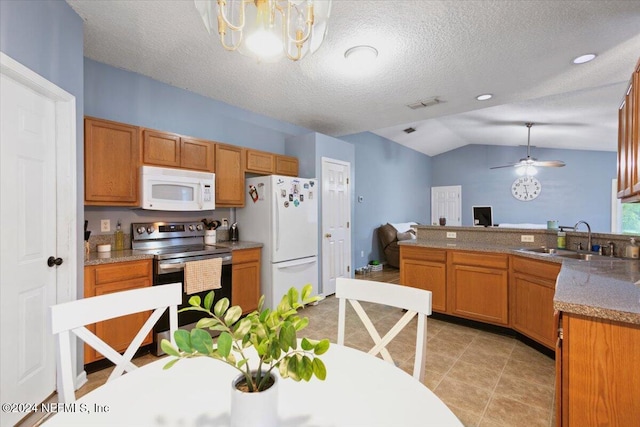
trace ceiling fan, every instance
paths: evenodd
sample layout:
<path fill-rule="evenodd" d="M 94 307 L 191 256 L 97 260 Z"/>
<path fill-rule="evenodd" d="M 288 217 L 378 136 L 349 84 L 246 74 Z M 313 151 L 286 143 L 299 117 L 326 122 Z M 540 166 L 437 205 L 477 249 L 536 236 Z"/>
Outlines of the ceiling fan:
<path fill-rule="evenodd" d="M 523 174 L 532 175 L 536 173 L 535 167 L 561 167 L 565 166 L 565 162 L 558 160 L 552 160 L 544 161 L 535 159 L 530 156 L 530 135 L 531 127 L 535 124 L 530 122 L 524 123 L 528 129 L 527 152 L 526 158 L 521 158 L 518 162 L 500 166 L 491 167 L 490 169 L 495 169 L 509 167 L 513 167 L 518 168 L 518 173 Z"/>

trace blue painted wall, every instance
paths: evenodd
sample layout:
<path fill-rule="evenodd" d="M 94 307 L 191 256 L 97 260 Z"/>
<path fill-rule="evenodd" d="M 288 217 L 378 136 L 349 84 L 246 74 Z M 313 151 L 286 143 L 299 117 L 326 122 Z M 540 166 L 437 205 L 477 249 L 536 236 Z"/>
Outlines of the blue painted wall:
<path fill-rule="evenodd" d="M 518 201 L 511 194 L 511 185 L 517 176 L 513 168 L 493 169 L 488 168 L 516 161 L 524 156 L 523 147 L 510 147 L 479 145 L 469 145 L 432 157 L 432 186 L 462 185 L 462 226 L 472 226 L 472 205 L 489 205 L 493 207 L 494 223 L 544 223 L 548 220 L 558 220 L 560 224 L 573 226 L 578 220 L 586 220 L 594 231 L 610 233 L 611 209 L 611 180 L 616 177 L 617 158 L 615 152 L 566 150 L 535 148 L 535 157 L 546 160 L 563 160 L 567 166 L 560 168 L 539 168 L 536 176 L 542 184 L 542 193 L 538 198 L 527 202 Z"/>
<path fill-rule="evenodd" d="M 374 229 L 388 222 L 395 223 L 413 221 L 428 225 L 430 217 L 430 188 L 432 184 L 431 167 L 432 159 L 428 156 L 369 132 L 340 137 L 355 145 L 355 200 L 362 196 L 363 202 L 356 202 L 353 213 L 354 223 L 354 235 L 352 243 L 354 247 L 353 263 L 355 268 L 365 265 L 371 260 L 385 260 Z"/>
<path fill-rule="evenodd" d="M 278 153 L 284 154 L 284 139 L 290 136 L 310 133 L 310 130 L 237 108 L 225 103 L 165 84 L 142 75 L 113 67 L 90 59 L 85 58 L 85 114 L 91 116 L 211 140 Z"/>
<path fill-rule="evenodd" d="M 83 24 L 81 19 L 65 1 L 45 0 L 43 1 L 0 1 L 0 50 L 6 54 L 76 97 L 76 105 L 77 167 L 77 187 L 78 193 L 76 209 L 78 220 L 78 236 L 83 236 L 82 228 L 84 181 L 83 126 Z M 79 296 L 83 295 L 83 239 L 77 241 L 78 266 L 77 279 Z"/>

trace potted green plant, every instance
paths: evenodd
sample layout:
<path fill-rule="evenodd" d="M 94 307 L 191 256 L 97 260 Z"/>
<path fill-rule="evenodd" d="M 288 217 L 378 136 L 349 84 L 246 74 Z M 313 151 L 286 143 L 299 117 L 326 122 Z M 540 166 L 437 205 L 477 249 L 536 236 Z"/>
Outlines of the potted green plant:
<path fill-rule="evenodd" d="M 306 304 L 316 302 L 319 298 L 311 296 L 312 286 L 309 284 L 304 286 L 300 294 L 294 286 L 285 294 L 275 310 L 263 309 L 264 296 L 260 297 L 258 309 L 242 318 L 241 306 L 230 306 L 229 299 L 223 298 L 214 304 L 214 291 L 207 294 L 203 302 L 197 294 L 189 300 L 190 306 L 179 311 L 195 310 L 207 313 L 208 317 L 202 318 L 191 331 L 177 330 L 174 335 L 177 347 L 164 338 L 161 343 L 162 349 L 169 355 L 175 357 L 163 367 L 167 370 L 182 359 L 196 357 L 208 357 L 222 361 L 236 368 L 241 374 L 232 384 L 246 394 L 262 394 L 278 382 L 273 372 L 277 367 L 280 377 L 308 381 L 314 376 L 323 381 L 326 377 L 326 369 L 324 363 L 317 357 L 325 353 L 330 347 L 329 339 L 315 340 L 303 338 L 298 342 L 297 332 L 305 328 L 309 322 L 308 318 L 299 316 L 298 311 Z M 254 402 L 252 410 L 234 410 L 235 394 L 232 394 L 232 424 L 251 425 L 250 420 L 234 421 L 236 413 L 246 416 L 259 413 L 263 421 L 270 416 L 256 409 Z M 211 335 L 206 329 L 220 332 L 215 345 Z M 278 406 L 271 403 L 260 407 L 268 406 L 276 410 Z M 252 356 L 247 350 L 252 347 L 256 354 Z M 271 416 L 275 425 L 277 414 Z M 251 362 L 258 362 L 254 367 Z"/>

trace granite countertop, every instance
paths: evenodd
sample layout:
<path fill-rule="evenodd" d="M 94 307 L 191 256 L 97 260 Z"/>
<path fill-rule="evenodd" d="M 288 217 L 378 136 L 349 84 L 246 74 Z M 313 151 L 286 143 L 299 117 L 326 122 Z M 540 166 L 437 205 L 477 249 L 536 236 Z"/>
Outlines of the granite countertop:
<path fill-rule="evenodd" d="M 400 241 L 398 245 L 415 246 L 442 249 L 474 251 L 513 254 L 540 260 L 561 263 L 562 266 L 556 282 L 556 290 L 554 298 L 554 308 L 560 311 L 629 323 L 640 324 L 640 260 L 603 257 L 596 257 L 588 261 L 564 258 L 552 255 L 521 251 L 520 248 L 507 247 L 503 245 L 472 242 L 458 242 L 423 240 Z"/>
<path fill-rule="evenodd" d="M 153 259 L 153 255 L 134 250 L 124 250 L 122 251 L 115 251 L 103 253 L 95 252 L 90 252 L 88 256 L 85 256 L 84 266 L 88 266 L 105 264 L 123 262 L 147 259 Z M 256 242 L 246 241 L 230 242 L 220 242 L 216 243 L 216 246 L 227 247 L 233 251 L 238 250 L 256 248 L 261 248 L 264 244 Z"/>

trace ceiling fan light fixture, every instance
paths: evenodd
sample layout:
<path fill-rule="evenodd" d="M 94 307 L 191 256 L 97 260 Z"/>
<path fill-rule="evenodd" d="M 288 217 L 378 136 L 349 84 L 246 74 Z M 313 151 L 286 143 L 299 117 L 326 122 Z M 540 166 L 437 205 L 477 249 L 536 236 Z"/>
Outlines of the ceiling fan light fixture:
<path fill-rule="evenodd" d="M 530 147 L 531 149 L 530 139 L 531 127 L 535 124 L 531 122 L 524 123 L 528 130 L 527 137 L 527 156 L 516 163 L 506 164 L 507 165 L 489 167 L 492 169 L 497 169 L 509 167 L 515 167 L 518 175 L 534 176 L 537 172 L 536 166 L 541 167 L 565 167 L 565 162 L 558 160 L 538 160 L 530 156 Z"/>
<path fill-rule="evenodd" d="M 517 175 L 522 176 L 535 176 L 538 172 L 538 171 L 534 166 L 530 165 L 521 165 L 516 168 L 516 171 Z"/>
<path fill-rule="evenodd" d="M 494 96 L 491 94 L 490 94 L 486 93 L 488 94 L 483 94 L 476 96 L 476 100 L 481 101 L 485 101 L 490 99 Z"/>
<path fill-rule="evenodd" d="M 597 54 L 584 54 L 573 59 L 573 64 L 577 64 L 577 65 L 589 62 L 596 58 Z"/>

